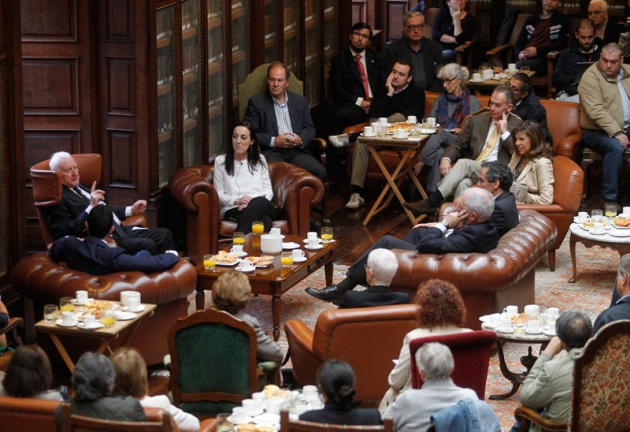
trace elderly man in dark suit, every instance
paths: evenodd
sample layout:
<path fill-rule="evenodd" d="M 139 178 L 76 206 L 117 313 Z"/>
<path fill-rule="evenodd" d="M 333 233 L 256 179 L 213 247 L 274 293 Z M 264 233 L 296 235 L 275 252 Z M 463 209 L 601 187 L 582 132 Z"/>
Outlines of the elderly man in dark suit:
<path fill-rule="evenodd" d="M 380 69 L 382 60 L 378 54 L 368 47 L 374 33 L 368 23 L 358 22 L 351 27 L 349 35 L 349 47 L 336 56 L 332 58 L 329 75 L 330 93 L 332 97 L 334 106 L 330 131 L 332 135 L 340 134 L 345 127 L 365 122 L 373 99 L 384 94 L 384 83 Z"/>
<path fill-rule="evenodd" d="M 87 218 L 86 224 L 88 236 L 83 240 L 73 236 L 66 236 L 55 241 L 49 251 L 51 258 L 57 262 L 62 261 L 67 263 L 67 267 L 95 275 L 106 275 L 114 272 L 131 271 L 139 271 L 147 273 L 153 273 L 167 270 L 178 262 L 179 258 L 176 251 L 170 251 L 164 254 L 152 255 L 147 251 L 142 250 L 133 255 L 129 254 L 126 250 L 120 247 L 110 247 L 105 241 L 114 230 L 113 212 L 105 205 L 100 205 L 93 208 Z"/>
<path fill-rule="evenodd" d="M 75 160 L 68 152 L 58 152 L 52 155 L 49 165 L 51 169 L 55 171 L 61 176 L 62 186 L 62 195 L 61 202 L 57 205 L 49 207 L 43 209 L 44 217 L 54 236 L 58 238 L 68 235 L 82 237 L 86 236 L 85 222 L 92 209 L 99 205 L 105 204 L 105 191 L 96 188 L 96 181 L 89 189 L 80 184 L 80 174 Z M 119 206 L 109 207 L 114 215 L 114 233 L 110 236 L 123 248 L 132 254 L 142 250 L 146 250 L 155 255 L 165 251 L 175 249 L 172 233 L 167 229 L 162 228 L 152 229 L 135 229 L 121 225 L 121 221 L 132 215 L 144 213 L 146 206 L 146 200 L 138 200 L 133 205 L 125 207 Z"/>
<path fill-rule="evenodd" d="M 244 119 L 252 124 L 256 133 L 256 140 L 268 162 L 288 162 L 305 169 L 323 181 L 327 175 L 325 167 L 312 156 L 306 150 L 315 137 L 316 131 L 310 113 L 310 109 L 307 101 L 304 97 L 292 92 L 288 91 L 290 72 L 282 62 L 273 62 L 269 67 L 267 73 L 267 91 L 250 98 Z"/>

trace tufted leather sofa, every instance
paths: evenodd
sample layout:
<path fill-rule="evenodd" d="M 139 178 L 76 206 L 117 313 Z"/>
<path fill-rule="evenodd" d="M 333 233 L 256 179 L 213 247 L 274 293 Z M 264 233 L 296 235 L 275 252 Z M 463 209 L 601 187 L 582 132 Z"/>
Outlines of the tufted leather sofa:
<path fill-rule="evenodd" d="M 497 247 L 486 254 L 480 253 L 451 253 L 442 255 L 428 254 L 419 254 L 414 251 L 394 250 L 399 264 L 398 272 L 391 284 L 391 290 L 406 292 L 413 298 L 420 283 L 429 279 L 438 278 L 449 281 L 459 288 L 467 308 L 467 317 L 464 327 L 480 329 L 479 316 L 500 311 L 507 305 L 518 305 L 521 311 L 526 304 L 535 303 L 535 272 L 538 261 L 554 246 L 557 234 L 556 227 L 550 219 L 532 210 L 522 210 L 520 223 L 501 238 Z"/>
<path fill-rule="evenodd" d="M 210 164 L 179 169 L 172 177 L 169 183 L 171 193 L 175 199 L 186 211 L 187 254 L 194 262 L 200 262 L 204 254 L 218 252 L 219 236 L 231 236 L 236 227 L 236 223 L 220 219 L 220 200 L 212 182 L 214 167 Z M 282 162 L 269 162 L 268 166 L 274 195 L 274 203 L 282 212 L 284 220 L 274 221 L 273 226 L 281 228 L 282 233 L 305 234 L 310 230 L 310 207 L 321 203 L 325 192 L 323 183 L 316 177 L 300 167 Z"/>
<path fill-rule="evenodd" d="M 293 368 L 293 376 L 299 385 L 316 384 L 316 373 L 319 366 L 329 359 L 340 359 L 350 364 L 354 369 L 356 376 L 355 400 L 380 400 L 388 388 L 387 376 L 393 367 L 392 360 L 397 358 L 403 338 L 408 332 L 417 327 L 418 306 L 409 304 L 404 305 L 384 306 L 353 309 L 335 309 L 322 312 L 318 318 L 313 331 L 300 320 L 289 320 L 284 324 Z"/>
<path fill-rule="evenodd" d="M 43 306 L 48 303 L 57 304 L 60 298 L 65 296 L 74 297 L 77 290 L 87 290 L 90 298 L 119 301 L 121 292 L 128 290 L 141 292 L 142 303 L 158 304 L 153 315 L 143 318 L 128 344 L 137 347 L 149 365 L 160 363 L 168 351 L 166 335 L 171 324 L 187 314 L 187 296 L 194 291 L 196 284 L 196 272 L 189 262 L 182 260 L 169 270 L 160 273 L 148 274 L 140 272 L 128 272 L 114 273 L 104 276 L 96 276 L 70 269 L 53 261 L 47 254 L 35 254 L 22 259 L 11 271 L 11 280 L 24 299 L 25 329 L 27 342 L 32 343 L 35 338 L 34 323 L 42 318 Z M 80 354 L 90 349 L 97 349 L 88 345 L 87 338 L 68 346 L 71 356 L 76 360 Z M 93 344 L 95 339 L 89 339 Z"/>

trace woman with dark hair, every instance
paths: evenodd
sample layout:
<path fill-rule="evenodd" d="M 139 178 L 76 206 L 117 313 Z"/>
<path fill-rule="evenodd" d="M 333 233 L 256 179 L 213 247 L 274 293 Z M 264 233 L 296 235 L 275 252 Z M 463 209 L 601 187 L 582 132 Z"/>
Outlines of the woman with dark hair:
<path fill-rule="evenodd" d="M 547 148 L 543 130 L 537 122 L 530 120 L 526 120 L 514 129 L 511 134 L 514 138 L 515 150 L 508 165 L 513 174 L 514 179 L 511 191 L 514 192 L 517 203 L 534 204 L 552 204 L 554 197 L 554 181 L 553 165 Z"/>
<path fill-rule="evenodd" d="M 273 192 L 266 160 L 255 141 L 253 126 L 248 122 L 241 122 L 234 127 L 230 145 L 228 146 L 226 154 L 217 156 L 215 160 L 213 182 L 221 204 L 220 216 L 224 219 L 233 221 L 237 223 L 236 231 L 244 232 L 246 234 L 252 231 L 252 222 L 260 220 L 264 223 L 265 232 L 269 232 L 272 226 L 272 221 L 278 218 L 278 211 L 272 202 Z"/>
<path fill-rule="evenodd" d="M 432 38 L 440 43 L 442 46 L 443 63 L 455 62 L 456 57 L 455 47 L 471 43 L 475 27 L 475 20 L 473 16 L 466 12 L 466 0 L 445 0 L 445 6 L 437 13 L 432 26 Z"/>
<path fill-rule="evenodd" d="M 414 302 L 419 306 L 418 315 L 418 328 L 411 331 L 405 335 L 397 363 L 389 375 L 388 381 L 390 386 L 379 406 L 379 412 L 384 413 L 397 396 L 404 391 L 411 388 L 411 362 L 409 345 L 412 340 L 424 337 L 472 331 L 462 327 L 466 317 L 466 307 L 459 291 L 452 283 L 438 279 L 431 279 L 420 284 Z"/>
<path fill-rule="evenodd" d="M 323 423 L 346 425 L 378 425 L 382 424 L 380 413 L 375 408 L 352 408 L 355 391 L 355 375 L 351 365 L 339 360 L 328 360 L 320 367 L 317 373 L 317 383 L 325 404 L 323 409 L 308 411 L 300 415 L 300 420 Z"/>
<path fill-rule="evenodd" d="M 21 398 L 31 398 L 62 401 L 63 398 L 59 391 L 51 390 L 53 375 L 49 359 L 44 351 L 38 345 L 32 345 L 28 346 L 21 346 L 17 348 L 8 364 L 2 383 L 3 389 L 0 389 L 0 395 Z"/>
<path fill-rule="evenodd" d="M 71 379 L 72 384 L 75 390 L 75 397 L 70 400 L 72 413 L 88 417 L 120 421 L 146 421 L 146 417 L 140 403 L 131 396 L 110 396 L 114 388 L 115 372 L 112 362 L 103 354 L 92 352 L 87 352 L 82 355 L 77 363 Z M 61 416 L 61 405 L 55 411 L 56 422 L 58 431 L 62 431 Z"/>

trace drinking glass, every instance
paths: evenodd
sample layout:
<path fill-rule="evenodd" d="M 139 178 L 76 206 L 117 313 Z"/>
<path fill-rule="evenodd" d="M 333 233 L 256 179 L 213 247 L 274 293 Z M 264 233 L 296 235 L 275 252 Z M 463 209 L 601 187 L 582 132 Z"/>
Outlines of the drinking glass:
<path fill-rule="evenodd" d="M 264 223 L 261 221 L 255 221 L 253 222 L 252 223 L 252 232 L 254 236 L 260 236 L 263 232 L 264 234 Z"/>
<path fill-rule="evenodd" d="M 103 311 L 103 315 L 101 319 L 101 323 L 106 327 L 112 327 L 115 323 L 117 319 L 116 310 L 117 309 L 112 308 L 108 308 Z"/>
<path fill-rule="evenodd" d="M 329 243 L 332 241 L 333 237 L 333 228 L 331 227 L 322 227 L 321 230 L 321 234 L 322 242 L 325 243 Z"/>
<path fill-rule="evenodd" d="M 204 270 L 209 271 L 215 271 L 216 261 L 214 255 L 210 254 L 206 254 L 205 256 L 204 254 L 203 266 L 204 264 Z"/>
<path fill-rule="evenodd" d="M 245 236 L 243 232 L 235 232 L 233 235 L 233 244 L 238 245 L 243 245 L 245 242 Z"/>
<path fill-rule="evenodd" d="M 493 70 L 495 74 L 497 74 L 503 72 L 503 64 L 501 60 L 495 59 L 493 62 Z"/>
<path fill-rule="evenodd" d="M 523 65 L 522 67 L 521 65 L 521 71 L 527 73 L 530 71 L 530 66 Z"/>
<path fill-rule="evenodd" d="M 290 267 L 293 265 L 293 261 L 292 252 L 282 252 L 281 259 L 281 263 L 283 267 Z"/>
<path fill-rule="evenodd" d="M 614 204 L 606 204 L 605 207 L 605 216 L 611 218 L 613 218 L 617 216 L 617 206 Z"/>
<path fill-rule="evenodd" d="M 53 304 L 49 304 L 44 306 L 44 317 L 46 322 L 50 323 L 54 321 L 57 317 L 59 312 L 59 307 Z"/>
<path fill-rule="evenodd" d="M 596 209 L 591 211 L 591 218 L 593 222 L 599 222 L 602 220 L 603 216 L 603 211 L 600 209 Z"/>
<path fill-rule="evenodd" d="M 73 298 L 71 297 L 62 297 L 59 302 L 59 307 L 62 312 L 66 311 L 73 312 L 74 310 Z"/>

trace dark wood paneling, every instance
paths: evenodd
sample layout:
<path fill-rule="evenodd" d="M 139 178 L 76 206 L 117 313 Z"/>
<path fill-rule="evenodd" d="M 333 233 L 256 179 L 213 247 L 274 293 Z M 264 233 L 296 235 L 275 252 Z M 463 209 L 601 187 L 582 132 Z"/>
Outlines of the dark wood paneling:
<path fill-rule="evenodd" d="M 383 17 L 383 26 L 382 28 L 385 42 L 401 38 L 403 36 L 402 25 L 402 18 L 409 9 L 409 5 L 407 0 L 385 0 L 383 5 L 384 9 L 382 14 L 377 12 L 379 16 Z"/>
<path fill-rule="evenodd" d="M 111 179 L 108 186 L 120 188 L 137 188 L 137 168 L 134 164 L 138 159 L 135 157 L 137 148 L 135 131 L 113 130 L 108 130 L 108 147 L 114 157 L 115 163 L 110 165 L 110 171 L 107 177 Z"/>
<path fill-rule="evenodd" d="M 368 0 L 352 0 L 352 23 L 363 22 L 368 22 L 369 24 L 368 17 Z"/>
<path fill-rule="evenodd" d="M 78 59 L 50 59 L 27 59 L 23 63 L 24 103 L 24 115 L 79 115 L 78 73 Z"/>
<path fill-rule="evenodd" d="M 132 59 L 108 58 L 107 71 L 108 72 L 107 79 L 109 83 L 108 90 L 108 100 L 107 115 L 118 115 L 131 116 L 135 115 L 135 92 L 134 63 Z"/>
<path fill-rule="evenodd" d="M 54 42 L 77 42 L 79 37 L 78 31 L 77 7 L 76 0 L 20 0 L 22 21 L 21 21 L 22 41 L 41 42 L 49 43 Z M 83 3 L 84 0 L 77 0 Z"/>
<path fill-rule="evenodd" d="M 107 23 L 106 27 L 107 31 L 106 40 L 109 42 L 113 42 L 134 43 L 133 27 L 133 14 L 132 3 L 128 0 L 107 0 L 108 12 L 106 16 Z"/>

